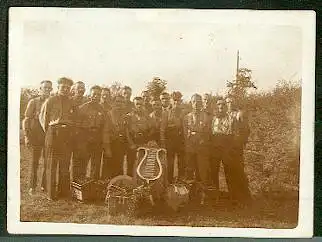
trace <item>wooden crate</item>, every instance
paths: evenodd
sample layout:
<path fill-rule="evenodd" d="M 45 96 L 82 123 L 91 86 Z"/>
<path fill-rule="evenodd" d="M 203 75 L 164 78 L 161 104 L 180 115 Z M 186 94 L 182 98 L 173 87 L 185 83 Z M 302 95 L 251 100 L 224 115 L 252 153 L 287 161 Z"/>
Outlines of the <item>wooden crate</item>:
<path fill-rule="evenodd" d="M 83 202 L 88 202 L 96 200 L 97 196 L 97 184 L 94 180 L 90 179 L 85 179 L 87 180 L 79 181 L 75 181 L 71 182 L 71 189 L 72 197 L 77 200 Z"/>

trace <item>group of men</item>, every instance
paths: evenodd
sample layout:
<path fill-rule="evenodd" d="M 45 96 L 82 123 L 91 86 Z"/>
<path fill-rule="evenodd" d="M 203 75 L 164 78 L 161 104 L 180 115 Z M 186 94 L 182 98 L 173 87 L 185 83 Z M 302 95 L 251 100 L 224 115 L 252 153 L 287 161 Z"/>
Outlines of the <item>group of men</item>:
<path fill-rule="evenodd" d="M 87 165 L 91 165 L 89 177 L 96 180 L 101 179 L 107 179 L 123 173 L 123 167 L 125 156 L 127 161 L 127 174 L 133 176 L 137 148 L 145 145 L 150 141 L 154 141 L 167 151 L 166 181 L 169 185 L 176 179 L 187 181 L 197 181 L 201 186 L 201 201 L 203 202 L 208 187 L 219 189 L 219 169 L 221 162 L 224 168 L 227 186 L 233 200 L 241 202 L 250 200 L 248 184 L 243 165 L 243 150 L 249 134 L 249 130 L 246 118 L 241 111 L 232 109 L 232 98 L 220 99 L 213 105 L 211 95 L 207 94 L 203 95 L 195 94 L 191 97 L 191 112 L 185 112 L 182 107 L 182 94 L 178 92 L 169 93 L 165 92 L 161 93 L 160 97 L 151 97 L 148 91 L 143 91 L 141 96 L 135 97 L 131 102 L 132 90 L 127 86 L 123 87 L 120 93 L 112 97 L 109 88 L 95 85 L 91 87 L 89 97 L 84 97 L 85 85 L 82 81 L 74 83 L 71 79 L 63 77 L 58 80 L 58 92 L 51 96 L 52 86 L 52 81 L 42 81 L 39 96 L 30 100 L 26 109 L 23 124 L 25 143 L 32 151 L 29 195 L 34 194 L 37 182 L 37 174 L 39 162 L 42 151 L 44 155 L 44 169 L 41 179 L 41 188 L 47 195 L 48 199 L 53 200 L 70 196 L 70 181 L 83 181 L 87 175 Z M 176 157 L 178 166 L 178 174 L 174 178 L 174 167 Z"/>

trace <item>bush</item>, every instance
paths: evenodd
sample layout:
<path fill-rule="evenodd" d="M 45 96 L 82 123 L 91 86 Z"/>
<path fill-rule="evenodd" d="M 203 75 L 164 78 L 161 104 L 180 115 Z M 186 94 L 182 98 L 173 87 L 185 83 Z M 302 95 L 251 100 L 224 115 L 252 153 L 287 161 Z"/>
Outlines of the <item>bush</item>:
<path fill-rule="evenodd" d="M 300 129 L 301 99 L 301 87 L 292 83 L 283 81 L 278 84 L 274 90 L 270 92 L 250 95 L 247 99 L 246 104 L 248 112 L 251 132 L 245 154 L 245 161 L 246 169 L 250 182 L 251 189 L 254 194 L 263 193 L 297 193 L 299 188 Z"/>

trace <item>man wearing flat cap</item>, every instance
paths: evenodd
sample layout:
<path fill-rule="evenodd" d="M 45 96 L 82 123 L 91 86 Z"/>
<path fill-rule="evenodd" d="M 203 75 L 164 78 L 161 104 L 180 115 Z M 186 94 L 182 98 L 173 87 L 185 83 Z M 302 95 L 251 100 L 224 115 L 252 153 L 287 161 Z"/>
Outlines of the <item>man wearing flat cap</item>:
<path fill-rule="evenodd" d="M 71 147 L 71 139 L 75 118 L 75 111 L 73 101 L 69 98 L 71 85 L 72 86 L 73 82 L 70 78 L 63 77 L 58 80 L 58 90 L 57 94 L 48 98 L 43 105 L 39 117 L 39 121 L 45 133 L 45 148 L 46 170 L 46 175 L 47 181 L 46 188 L 48 196 L 48 199 L 52 200 L 69 197 L 70 192 L 70 176 L 69 172 Z"/>

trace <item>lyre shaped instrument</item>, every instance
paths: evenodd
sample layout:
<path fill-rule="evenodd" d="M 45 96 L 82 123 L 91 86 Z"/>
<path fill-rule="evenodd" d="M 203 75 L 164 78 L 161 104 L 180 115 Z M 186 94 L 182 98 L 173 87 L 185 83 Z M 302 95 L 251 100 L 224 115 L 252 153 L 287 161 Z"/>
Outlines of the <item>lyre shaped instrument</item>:
<path fill-rule="evenodd" d="M 154 148 L 140 147 L 137 150 L 139 155 L 140 151 L 144 152 L 143 158 L 140 160 L 136 170 L 137 173 L 140 178 L 148 183 L 149 183 L 156 180 L 160 178 L 163 172 L 163 169 L 162 164 L 160 158 L 162 154 L 162 152 L 164 156 L 166 154 L 166 150 L 161 148 Z"/>

